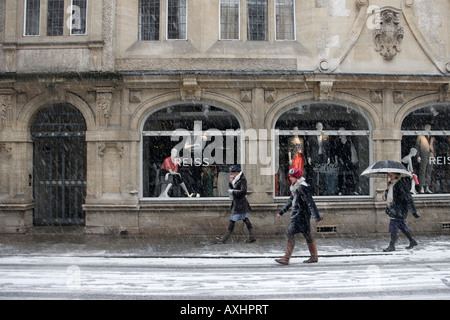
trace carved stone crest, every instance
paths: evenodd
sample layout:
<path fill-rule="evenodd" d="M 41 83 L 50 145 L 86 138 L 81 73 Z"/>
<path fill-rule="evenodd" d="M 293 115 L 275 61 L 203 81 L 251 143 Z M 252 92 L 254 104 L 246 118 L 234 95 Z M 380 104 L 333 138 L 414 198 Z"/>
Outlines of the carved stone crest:
<path fill-rule="evenodd" d="M 393 59 L 396 54 L 401 51 L 401 43 L 403 39 L 404 34 L 404 30 L 400 23 L 400 15 L 401 11 L 390 7 L 388 8 L 381 8 L 381 16 L 380 27 L 375 30 L 375 42 L 376 46 L 375 50 L 379 52 L 384 58 L 384 59 L 389 61 Z"/>

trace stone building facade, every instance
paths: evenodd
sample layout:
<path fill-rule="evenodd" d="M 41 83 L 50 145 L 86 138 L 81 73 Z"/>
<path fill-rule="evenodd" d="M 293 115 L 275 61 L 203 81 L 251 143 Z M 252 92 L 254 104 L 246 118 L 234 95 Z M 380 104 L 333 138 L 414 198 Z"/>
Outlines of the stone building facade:
<path fill-rule="evenodd" d="M 227 191 L 229 164 L 240 164 L 247 175 L 253 223 L 260 234 L 274 235 L 284 232 L 289 219 L 276 221 L 275 214 L 288 197 L 287 172 L 293 166 L 301 168 L 314 189 L 318 206 L 325 220 L 317 232 L 344 234 L 370 234 L 387 232 L 388 220 L 381 197 L 386 187 L 386 178 L 368 179 L 359 175 L 371 163 L 384 159 L 403 160 L 419 177 L 419 186 L 412 182 L 412 191 L 421 219 L 408 221 L 416 232 L 448 232 L 450 225 L 450 21 L 450 1 L 419 0 L 75 0 L 0 0 L 0 233 L 24 233 L 41 225 L 82 225 L 87 234 L 120 233 L 162 235 L 214 235 L 223 231 L 228 220 L 230 202 Z M 164 160 L 170 156 L 172 149 L 176 149 L 179 161 L 175 176 L 163 170 Z M 422 154 L 423 140 L 432 153 Z M 180 177 L 188 191 L 186 196 Z"/>

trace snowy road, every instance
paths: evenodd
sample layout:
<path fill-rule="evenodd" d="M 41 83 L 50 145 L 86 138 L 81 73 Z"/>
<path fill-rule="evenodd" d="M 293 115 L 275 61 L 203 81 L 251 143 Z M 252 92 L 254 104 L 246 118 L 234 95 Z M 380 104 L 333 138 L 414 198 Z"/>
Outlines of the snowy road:
<path fill-rule="evenodd" d="M 332 256 L 322 257 L 318 264 L 307 265 L 302 263 L 303 258 L 293 258 L 291 266 L 282 266 L 275 263 L 272 256 L 234 257 L 199 257 L 179 258 L 83 256 L 69 256 L 10 255 L 0 257 L 0 299 L 223 299 L 404 299 L 450 299 L 450 255 L 448 250 L 431 252 L 425 251 L 408 252 L 404 250 L 393 254 L 372 254 Z"/>

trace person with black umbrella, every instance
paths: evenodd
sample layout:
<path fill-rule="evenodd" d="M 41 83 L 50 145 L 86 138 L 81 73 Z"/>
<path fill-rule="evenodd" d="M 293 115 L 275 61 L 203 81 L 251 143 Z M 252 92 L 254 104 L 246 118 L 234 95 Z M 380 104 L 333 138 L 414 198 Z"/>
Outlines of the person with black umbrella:
<path fill-rule="evenodd" d="M 398 230 L 403 232 L 410 242 L 408 247 L 405 249 L 411 249 L 419 244 L 416 241 L 413 237 L 412 233 L 405 223 L 405 220 L 410 210 L 415 218 L 421 217 L 417 214 L 414 202 L 410 193 L 410 178 L 402 178 L 399 173 L 391 172 L 387 173 L 389 180 L 388 187 L 383 198 L 383 200 L 387 201 L 386 213 L 389 215 L 390 219 L 389 231 L 391 235 L 391 240 L 388 247 L 382 251 L 387 252 L 395 251 L 395 244 L 398 238 Z"/>
<path fill-rule="evenodd" d="M 387 174 L 389 180 L 388 183 L 388 187 L 383 197 L 383 200 L 387 201 L 386 213 L 389 215 L 390 219 L 389 232 L 391 235 L 391 240 L 389 246 L 382 251 L 386 252 L 395 251 L 395 244 L 398 238 L 398 230 L 402 231 L 410 241 L 409 246 L 405 249 L 411 249 L 418 245 L 417 241 L 413 238 L 412 233 L 406 225 L 405 220 L 410 210 L 415 218 L 419 218 L 420 216 L 416 211 L 415 205 L 410 192 L 410 183 L 412 175 L 404 166 L 404 165 L 396 161 L 388 160 L 383 160 L 377 162 L 366 168 L 361 175 L 369 177 L 378 177 Z"/>

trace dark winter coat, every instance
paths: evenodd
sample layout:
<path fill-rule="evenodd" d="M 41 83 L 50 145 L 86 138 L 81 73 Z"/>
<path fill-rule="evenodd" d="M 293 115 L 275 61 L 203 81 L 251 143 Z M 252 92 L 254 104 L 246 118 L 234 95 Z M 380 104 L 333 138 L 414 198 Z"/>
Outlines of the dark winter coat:
<path fill-rule="evenodd" d="M 304 182 L 297 181 L 297 183 L 291 187 L 291 191 L 292 195 L 286 203 L 284 207 L 280 210 L 279 214 L 282 215 L 292 207 L 291 218 L 291 224 L 287 232 L 294 234 L 297 233 L 310 233 L 310 220 L 312 215 L 317 223 L 322 220 L 316 205 L 312 197 L 312 190 L 309 184 L 303 181 Z"/>
<path fill-rule="evenodd" d="M 418 218 L 419 216 L 416 211 L 415 205 L 410 192 L 411 180 L 408 178 L 402 178 L 393 186 L 393 200 L 392 205 L 386 208 L 386 212 L 390 218 L 395 219 L 406 219 L 406 218 L 410 210 L 414 217 Z M 386 198 L 388 192 L 386 189 Z"/>
<path fill-rule="evenodd" d="M 239 176 L 237 176 L 233 183 L 229 182 L 229 187 L 232 191 L 232 195 L 231 214 L 237 214 L 248 213 L 251 209 L 251 208 L 246 197 L 247 191 L 247 181 L 245 176 L 242 171 Z"/>

